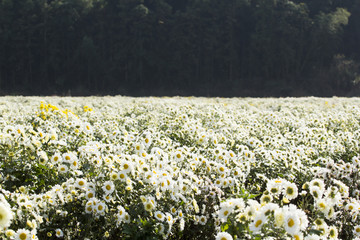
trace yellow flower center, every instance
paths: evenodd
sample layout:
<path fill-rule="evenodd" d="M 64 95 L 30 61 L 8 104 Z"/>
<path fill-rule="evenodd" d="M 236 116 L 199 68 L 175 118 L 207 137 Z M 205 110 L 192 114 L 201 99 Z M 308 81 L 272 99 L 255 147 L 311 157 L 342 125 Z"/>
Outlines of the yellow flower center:
<path fill-rule="evenodd" d="M 289 227 L 293 227 L 295 224 L 294 220 L 291 218 L 288 220 L 288 225 Z"/>
<path fill-rule="evenodd" d="M 259 227 L 262 223 L 262 220 L 258 220 L 255 224 L 255 227 Z"/>
<path fill-rule="evenodd" d="M 19 236 L 19 237 L 21 240 L 25 240 L 27 238 L 27 234 L 25 233 L 21 233 Z"/>

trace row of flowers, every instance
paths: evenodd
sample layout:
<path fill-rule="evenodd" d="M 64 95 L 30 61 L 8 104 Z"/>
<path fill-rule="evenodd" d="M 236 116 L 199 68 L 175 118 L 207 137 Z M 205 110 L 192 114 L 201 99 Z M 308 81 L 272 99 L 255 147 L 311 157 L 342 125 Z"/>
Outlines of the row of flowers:
<path fill-rule="evenodd" d="M 56 97 L 3 97 L 0 102 L 0 236 L 6 239 L 189 239 L 360 239 L 360 153 L 359 149 L 360 131 L 360 99 L 334 98 L 241 99 L 201 98 L 135 98 L 119 97 L 60 98 Z"/>

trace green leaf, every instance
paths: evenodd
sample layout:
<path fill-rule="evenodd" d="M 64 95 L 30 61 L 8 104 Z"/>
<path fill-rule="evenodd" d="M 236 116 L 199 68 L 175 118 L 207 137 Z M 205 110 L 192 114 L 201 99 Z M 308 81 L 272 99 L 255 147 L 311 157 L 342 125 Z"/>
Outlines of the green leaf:
<path fill-rule="evenodd" d="M 229 225 L 227 223 L 223 225 L 222 224 L 221 229 L 223 231 L 227 231 L 225 230 L 229 229 Z"/>
<path fill-rule="evenodd" d="M 249 194 L 251 195 L 247 198 L 252 199 L 260 195 L 261 194 Z"/>

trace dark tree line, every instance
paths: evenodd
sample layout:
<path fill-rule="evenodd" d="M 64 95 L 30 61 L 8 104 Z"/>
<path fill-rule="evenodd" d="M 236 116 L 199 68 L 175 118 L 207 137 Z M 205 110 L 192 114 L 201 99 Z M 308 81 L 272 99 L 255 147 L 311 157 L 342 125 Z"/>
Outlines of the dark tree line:
<path fill-rule="evenodd" d="M 0 93 L 5 94 L 86 94 L 96 94 L 167 95 L 171 94 L 198 95 L 235 95 L 268 94 L 281 95 L 304 94 L 321 95 L 346 93 L 358 87 L 360 54 L 360 0 L 171 0 L 0 0 Z"/>

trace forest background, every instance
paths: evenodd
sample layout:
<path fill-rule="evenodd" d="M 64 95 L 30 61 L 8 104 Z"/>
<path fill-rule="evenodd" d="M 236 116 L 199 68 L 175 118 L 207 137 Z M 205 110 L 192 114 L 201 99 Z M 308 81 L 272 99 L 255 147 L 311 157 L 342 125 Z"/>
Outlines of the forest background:
<path fill-rule="evenodd" d="M 161 96 L 166 95 L 227 96 L 360 96 L 360 0 L 143 0 L 0 0 L 0 95 L 104 95 Z"/>

